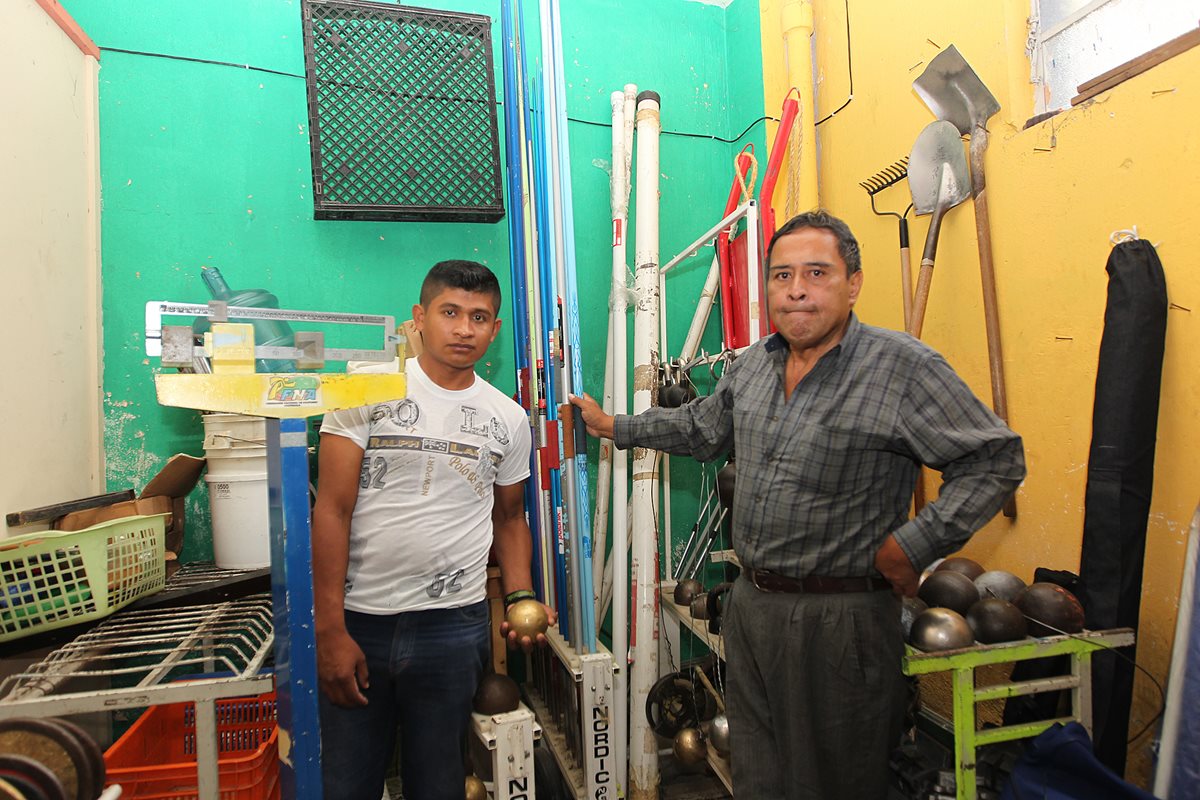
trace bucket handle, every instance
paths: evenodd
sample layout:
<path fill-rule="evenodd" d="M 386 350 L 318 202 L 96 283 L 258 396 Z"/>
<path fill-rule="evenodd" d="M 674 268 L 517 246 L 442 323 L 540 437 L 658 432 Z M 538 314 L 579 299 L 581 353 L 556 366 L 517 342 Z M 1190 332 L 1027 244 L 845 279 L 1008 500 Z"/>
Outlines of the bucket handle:
<path fill-rule="evenodd" d="M 204 449 L 233 449 L 233 443 L 238 442 L 258 446 L 266 446 L 265 440 L 256 440 L 237 437 L 227 433 L 212 433 L 205 437 Z M 222 445 L 217 445 L 215 441 L 222 438 L 226 443 Z"/>

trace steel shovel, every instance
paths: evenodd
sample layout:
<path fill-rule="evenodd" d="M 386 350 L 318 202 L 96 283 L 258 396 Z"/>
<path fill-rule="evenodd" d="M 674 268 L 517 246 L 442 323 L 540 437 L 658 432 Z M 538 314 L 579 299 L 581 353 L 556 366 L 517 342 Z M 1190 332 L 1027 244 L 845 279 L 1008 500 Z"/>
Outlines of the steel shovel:
<path fill-rule="evenodd" d="M 909 158 L 908 179 L 914 206 L 918 215 L 932 214 L 926 238 L 908 332 L 916 338 L 920 338 L 932 277 L 938 238 L 943 217 L 948 210 L 963 202 L 970 193 L 970 181 L 964 152 L 958 130 L 952 123 L 940 119 L 926 126 L 918 136 Z"/>
<path fill-rule="evenodd" d="M 990 221 L 987 202 L 984 157 L 988 144 L 987 121 L 1000 110 L 1000 104 L 956 48 L 951 45 L 933 59 L 913 84 L 914 89 L 939 119 L 951 122 L 961 134 L 970 136 L 970 175 L 974 205 L 993 402 L 993 408 L 1002 421 L 1008 422 L 1006 393 L 990 232 Z M 1015 499 L 1010 498 L 1004 508 L 1005 517 L 1016 518 Z"/>

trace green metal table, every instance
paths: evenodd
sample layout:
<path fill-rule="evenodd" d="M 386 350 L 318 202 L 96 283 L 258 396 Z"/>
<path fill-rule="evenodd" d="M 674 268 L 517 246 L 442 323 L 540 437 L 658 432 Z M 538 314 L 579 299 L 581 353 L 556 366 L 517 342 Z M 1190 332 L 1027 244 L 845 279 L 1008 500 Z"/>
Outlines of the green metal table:
<path fill-rule="evenodd" d="M 985 745 L 1036 736 L 1055 724 L 1077 721 L 1091 734 L 1091 655 L 1098 649 L 1125 647 L 1134 644 L 1134 631 L 1128 627 L 1098 631 L 1085 631 L 1078 634 L 1024 639 L 1013 642 L 974 646 L 957 650 L 925 653 L 909 647 L 902 663 L 903 672 L 910 676 L 942 672 L 951 672 L 956 787 L 958 800 L 975 800 L 977 795 L 976 772 L 976 749 Z M 1015 725 L 977 730 L 976 704 L 980 702 L 1060 690 L 1071 690 L 1071 715 Z M 1070 674 L 1027 681 L 1001 683 L 977 688 L 975 684 L 975 668 L 983 666 L 1050 657 L 1070 655 Z"/>

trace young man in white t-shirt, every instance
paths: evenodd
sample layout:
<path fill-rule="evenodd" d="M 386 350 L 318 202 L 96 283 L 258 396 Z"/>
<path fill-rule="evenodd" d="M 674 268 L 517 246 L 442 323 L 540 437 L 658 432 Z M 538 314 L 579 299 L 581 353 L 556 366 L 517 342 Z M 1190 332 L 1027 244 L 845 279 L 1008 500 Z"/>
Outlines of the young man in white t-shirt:
<path fill-rule="evenodd" d="M 426 277 L 412 317 L 424 341 L 421 355 L 406 362 L 408 393 L 406 398 L 326 415 L 321 430 L 318 495 L 313 515 L 315 616 L 321 698 L 322 756 L 325 800 L 379 798 L 399 730 L 403 792 L 413 799 L 461 798 L 465 776 L 461 751 L 473 697 L 489 653 L 489 630 L 484 574 L 493 543 L 508 604 L 533 595 L 530 570 L 532 542 L 524 511 L 524 481 L 529 475 L 531 435 L 527 417 L 518 405 L 475 374 L 474 368 L 500 330 L 498 280 L 486 266 L 468 261 L 442 261 Z M 534 643 L 501 626 L 510 643 L 530 648 Z"/>

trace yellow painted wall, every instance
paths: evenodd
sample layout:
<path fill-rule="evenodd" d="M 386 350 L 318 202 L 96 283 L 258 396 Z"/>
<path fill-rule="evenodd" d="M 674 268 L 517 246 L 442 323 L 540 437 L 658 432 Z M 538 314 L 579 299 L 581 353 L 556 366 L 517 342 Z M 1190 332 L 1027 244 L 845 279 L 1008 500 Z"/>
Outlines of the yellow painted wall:
<path fill-rule="evenodd" d="M 83 53 L 34 0 L 12 0 L 0 14 L 0 107 L 5 109 L 5 123 L 0 126 L 0 163 L 6 189 L 0 197 L 0 275 L 4 280 L 5 311 L 0 316 L 0 373 L 3 377 L 4 442 L 0 452 L 0 511 L 8 513 L 103 492 L 103 466 L 100 441 L 99 192 L 97 91 L 97 61 Z M 0 537 L 27 532 L 0 526 Z"/>
<path fill-rule="evenodd" d="M 866 282 L 858 310 L 865 322 L 902 329 L 896 221 L 874 216 L 860 182 L 907 153 L 919 132 L 933 117 L 911 89 L 911 82 L 942 47 L 954 43 L 1003 105 L 991 122 L 986 168 L 1011 423 L 1024 438 L 1030 475 L 1018 493 L 1019 517 L 1014 523 L 999 516 L 976 536 L 965 552 L 989 567 L 1011 570 L 1028 579 L 1037 565 L 1078 571 L 1095 374 L 1107 289 L 1106 263 L 1111 232 L 1131 227 L 1156 244 L 1165 269 L 1170 302 L 1153 498 L 1149 522 L 1138 662 L 1164 683 L 1170 656 L 1187 528 L 1200 493 L 1194 460 L 1200 436 L 1200 271 L 1195 267 L 1200 231 L 1194 221 L 1200 199 L 1200 47 L 1176 57 L 1072 110 L 1022 132 L 1033 98 L 1025 49 L 1027 1 L 991 4 L 954 2 L 896 3 L 885 0 L 849 0 L 855 98 L 845 110 L 818 128 L 820 203 L 849 222 L 863 245 Z M 990 394 L 973 210 L 969 201 L 948 214 L 941 236 L 924 338 L 947 357 L 985 402 Z M 818 118 L 841 104 L 849 93 L 845 1 L 814 0 Z M 777 23 L 781 0 L 762 0 L 766 107 L 770 113 L 786 90 Z M 1139 673 L 1130 732 L 1138 730 L 1159 708 L 1158 690 Z M 1146 784 L 1151 770 L 1148 734 L 1131 746 L 1128 778 Z M 876 197 L 879 207 L 902 210 L 910 200 L 903 182 Z M 912 223 L 913 264 L 918 263 L 928 218 Z"/>

